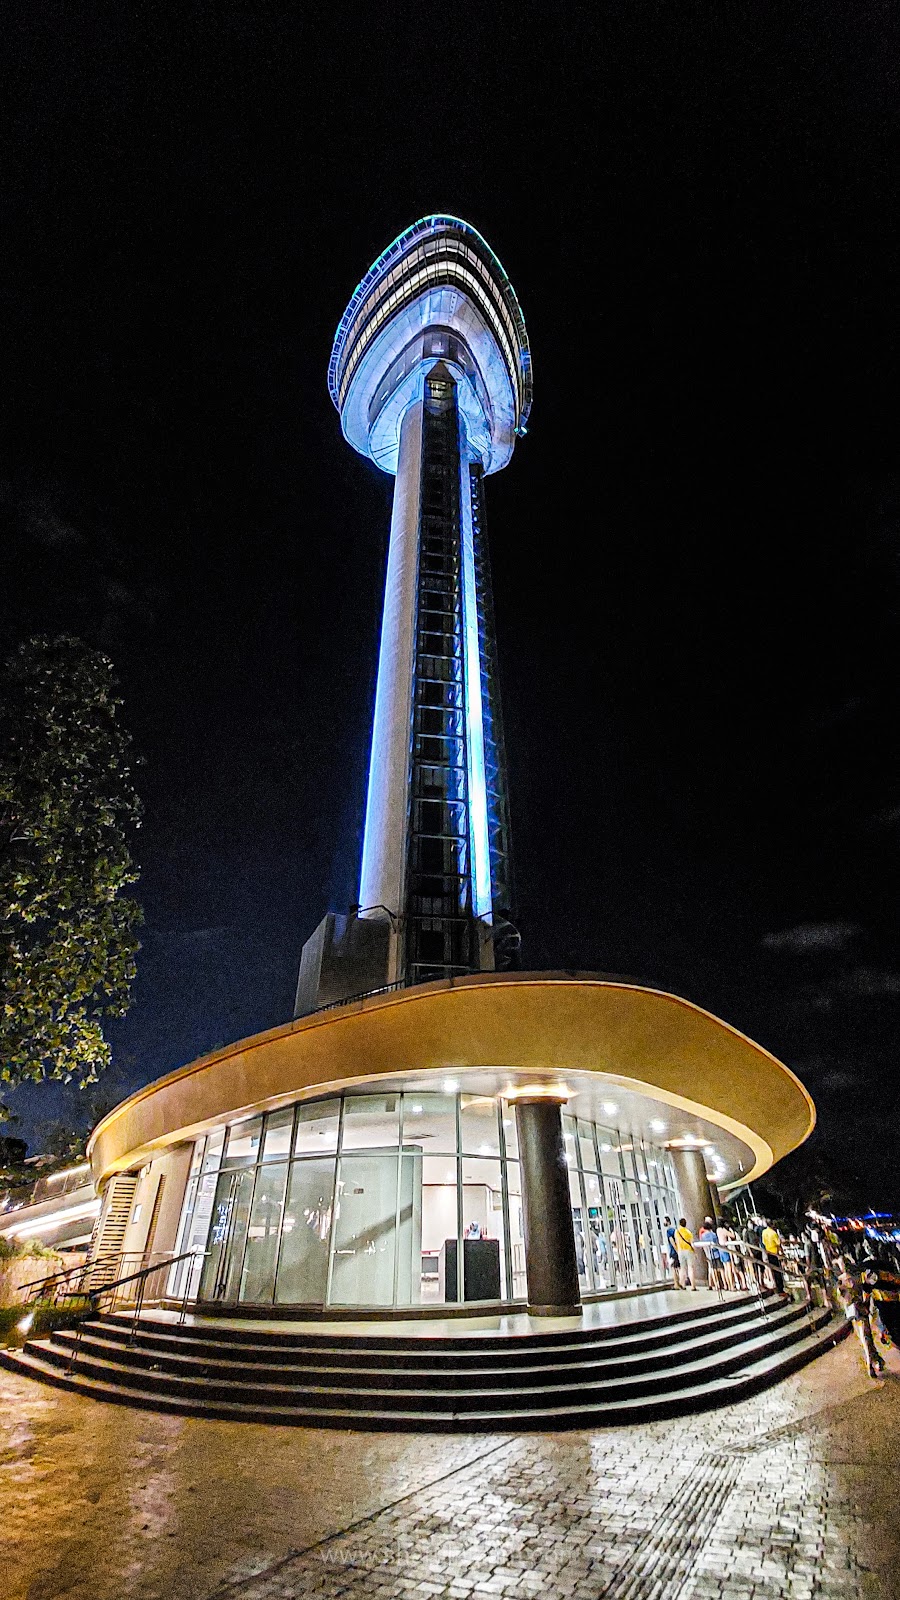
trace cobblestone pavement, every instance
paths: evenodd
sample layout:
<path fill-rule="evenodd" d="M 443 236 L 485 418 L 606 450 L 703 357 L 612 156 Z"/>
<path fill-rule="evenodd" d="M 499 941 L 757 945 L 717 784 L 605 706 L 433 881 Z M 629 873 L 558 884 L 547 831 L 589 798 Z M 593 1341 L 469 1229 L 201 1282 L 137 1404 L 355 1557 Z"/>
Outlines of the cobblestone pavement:
<path fill-rule="evenodd" d="M 891 1351 L 887 1380 L 873 1384 L 863 1373 L 855 1341 L 849 1341 L 761 1397 L 716 1412 L 642 1426 L 546 1435 L 368 1435 L 186 1420 L 95 1403 L 0 1372 L 0 1548 L 3 1600 L 400 1600 L 531 1600 L 900 1600 L 900 1356 Z"/>

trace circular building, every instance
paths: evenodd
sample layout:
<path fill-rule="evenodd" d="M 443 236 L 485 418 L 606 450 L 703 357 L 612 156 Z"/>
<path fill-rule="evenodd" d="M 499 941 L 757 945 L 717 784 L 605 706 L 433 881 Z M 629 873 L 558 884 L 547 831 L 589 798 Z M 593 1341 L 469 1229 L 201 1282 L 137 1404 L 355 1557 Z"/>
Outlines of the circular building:
<path fill-rule="evenodd" d="M 666 1277 L 664 1217 L 687 1214 L 695 1223 L 715 1205 L 715 1190 L 751 1182 L 807 1137 L 815 1120 L 811 1099 L 789 1069 L 727 1024 L 682 998 L 624 981 L 593 976 L 517 973 L 434 983 L 348 1002 L 229 1046 L 162 1078 L 123 1102 L 96 1127 L 89 1151 L 96 1183 L 105 1196 L 99 1248 L 111 1230 L 128 1256 L 198 1252 L 172 1266 L 169 1291 L 206 1309 L 259 1314 L 412 1314 L 501 1305 L 568 1311 L 594 1296 L 659 1284 Z"/>

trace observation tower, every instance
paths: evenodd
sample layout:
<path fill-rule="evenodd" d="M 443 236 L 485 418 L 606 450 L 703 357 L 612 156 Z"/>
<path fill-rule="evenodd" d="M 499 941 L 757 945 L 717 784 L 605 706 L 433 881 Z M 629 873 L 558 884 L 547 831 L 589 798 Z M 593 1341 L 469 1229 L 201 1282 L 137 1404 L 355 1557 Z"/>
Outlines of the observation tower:
<path fill-rule="evenodd" d="M 485 521 L 484 479 L 509 464 L 517 437 L 524 433 L 532 402 L 531 358 L 524 320 L 514 290 L 497 257 L 475 228 L 457 218 L 434 214 L 410 227 L 376 260 L 355 291 L 338 326 L 329 366 L 328 385 L 348 443 L 395 479 L 374 715 L 358 906 L 345 917 L 330 912 L 304 948 L 295 1015 L 379 986 L 411 984 L 513 966 L 519 942 L 511 916 L 508 808 Z"/>
<path fill-rule="evenodd" d="M 448 216 L 428 216 L 403 233 L 364 276 L 338 326 L 328 380 L 348 443 L 395 478 L 358 905 L 327 914 L 304 946 L 294 1019 L 178 1068 L 118 1105 L 92 1132 L 88 1155 L 103 1204 L 92 1251 L 98 1263 L 114 1252 L 166 1262 L 160 1298 L 201 1315 L 247 1318 L 250 1343 L 271 1318 L 428 1319 L 500 1312 L 587 1318 L 584 1374 L 568 1379 L 562 1417 L 607 1420 L 622 1391 L 620 1375 L 601 1396 L 590 1320 L 609 1295 L 653 1295 L 634 1314 L 660 1326 L 658 1294 L 672 1281 L 666 1219 L 685 1216 L 696 1229 L 726 1195 L 746 1188 L 810 1134 L 815 1112 L 807 1090 L 768 1051 L 698 1005 L 640 981 L 601 974 L 519 971 L 510 886 L 507 805 L 485 534 L 485 478 L 507 465 L 531 410 L 531 361 L 521 310 L 498 259 L 471 226 Z M 537 1427 L 559 1418 L 545 1381 L 527 1386 L 511 1365 L 509 1410 L 472 1383 L 469 1355 L 440 1401 L 421 1400 L 421 1369 L 374 1397 L 365 1327 L 358 1365 L 320 1379 L 321 1345 L 289 1387 L 276 1371 L 274 1416 L 322 1420 L 432 1427 L 442 1405 L 459 1425 L 490 1403 L 495 1420 L 520 1407 Z M 824 1347 L 795 1308 L 775 1308 L 788 1330 L 771 1325 L 750 1284 L 742 1302 L 701 1306 L 711 1336 L 698 1389 L 693 1321 L 674 1395 L 662 1388 L 661 1415 L 734 1392 L 733 1315 L 748 1326 L 749 1355 L 794 1362 Z M 146 1394 L 168 1378 L 104 1360 L 103 1373 Z M 659 1375 L 639 1379 L 658 1390 L 676 1364 L 666 1341 Z M 327 1397 L 350 1372 L 357 1401 Z M 213 1380 L 201 1379 L 200 1405 L 220 1406 Z M 521 1324 L 497 1331 L 519 1345 Z M 402 1368 L 405 1333 L 390 1346 Z M 745 1381 L 770 1381 L 772 1364 Z M 675 1319 L 698 1314 L 676 1304 Z"/>

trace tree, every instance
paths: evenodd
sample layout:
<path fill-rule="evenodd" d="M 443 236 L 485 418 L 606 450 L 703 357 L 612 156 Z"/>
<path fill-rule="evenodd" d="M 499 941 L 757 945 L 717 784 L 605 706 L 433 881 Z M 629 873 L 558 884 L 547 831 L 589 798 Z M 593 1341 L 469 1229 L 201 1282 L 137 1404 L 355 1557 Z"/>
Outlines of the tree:
<path fill-rule="evenodd" d="M 121 892 L 138 877 L 129 846 L 130 833 L 140 824 L 140 804 L 132 782 L 131 738 L 118 721 L 120 703 L 110 660 L 71 636 L 29 639 L 6 664 L 0 688 L 0 1078 L 10 1085 L 51 1078 L 92 1084 L 110 1062 L 110 1047 L 102 1032 L 102 1018 L 124 1016 L 130 1001 L 141 916 L 137 903 Z M 9 1108 L 0 1103 L 0 1121 L 9 1117 Z"/>

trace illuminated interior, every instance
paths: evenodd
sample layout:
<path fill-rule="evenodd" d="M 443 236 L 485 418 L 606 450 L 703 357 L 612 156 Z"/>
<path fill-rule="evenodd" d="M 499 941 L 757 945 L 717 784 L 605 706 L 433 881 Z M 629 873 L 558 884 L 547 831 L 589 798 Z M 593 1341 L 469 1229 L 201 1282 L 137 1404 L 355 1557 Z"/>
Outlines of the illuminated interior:
<path fill-rule="evenodd" d="M 525 1301 L 526 1291 L 521 1179 L 514 1107 L 498 1097 L 457 1091 L 431 1092 L 416 1089 L 336 1097 L 289 1106 L 218 1129 L 195 1144 L 176 1250 L 206 1252 L 201 1262 L 174 1267 L 170 1290 L 204 1303 L 393 1308 Z M 674 1178 L 666 1149 L 619 1128 L 564 1114 L 563 1125 L 580 1288 L 584 1296 L 660 1282 L 665 1216 L 675 1210 Z"/>

